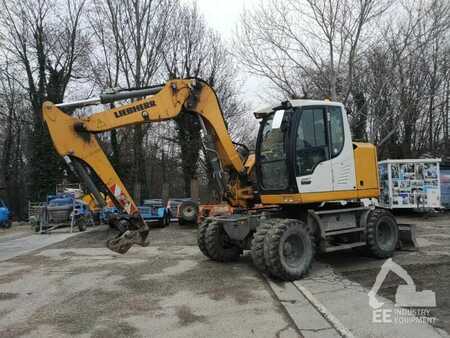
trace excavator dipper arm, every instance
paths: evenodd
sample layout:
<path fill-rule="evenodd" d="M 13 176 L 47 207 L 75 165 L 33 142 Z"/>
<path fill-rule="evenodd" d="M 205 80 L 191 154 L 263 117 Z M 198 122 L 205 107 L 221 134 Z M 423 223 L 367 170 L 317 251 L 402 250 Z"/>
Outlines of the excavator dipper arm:
<path fill-rule="evenodd" d="M 244 164 L 229 135 L 217 97 L 213 89 L 204 82 L 197 79 L 170 80 L 164 85 L 125 91 L 112 91 L 105 93 L 98 99 L 92 99 L 71 103 L 54 104 L 46 101 L 43 106 L 43 114 L 55 147 L 57 151 L 83 180 L 96 198 L 100 200 L 100 195 L 87 170 L 93 171 L 106 189 L 107 193 L 119 209 L 130 216 L 128 230 L 106 244 L 110 249 L 117 252 L 124 253 L 134 244 L 147 245 L 148 227 L 143 220 L 133 199 L 110 163 L 99 143 L 95 134 L 122 127 L 173 119 L 183 112 L 190 112 L 198 115 L 201 123 L 215 149 L 208 145 L 209 153 L 214 153 L 211 159 L 217 179 L 223 179 L 219 171 L 223 168 L 236 174 L 240 178 L 228 186 L 227 198 L 232 205 L 244 207 L 253 199 L 252 187 L 241 183 L 251 169 Z M 85 118 L 78 118 L 68 115 L 65 111 L 88 105 L 113 102 L 120 100 L 147 96 L 125 105 L 93 114 Z"/>

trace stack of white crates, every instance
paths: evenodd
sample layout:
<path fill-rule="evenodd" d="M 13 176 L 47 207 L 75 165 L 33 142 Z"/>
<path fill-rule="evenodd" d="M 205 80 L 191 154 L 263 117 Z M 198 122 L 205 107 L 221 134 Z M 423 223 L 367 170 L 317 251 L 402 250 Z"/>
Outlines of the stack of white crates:
<path fill-rule="evenodd" d="M 441 195 L 439 165 L 442 159 L 403 159 L 401 160 L 387 160 L 379 162 L 380 187 L 381 191 L 379 202 L 380 206 L 392 209 L 397 208 L 411 208 L 418 209 L 441 208 Z"/>

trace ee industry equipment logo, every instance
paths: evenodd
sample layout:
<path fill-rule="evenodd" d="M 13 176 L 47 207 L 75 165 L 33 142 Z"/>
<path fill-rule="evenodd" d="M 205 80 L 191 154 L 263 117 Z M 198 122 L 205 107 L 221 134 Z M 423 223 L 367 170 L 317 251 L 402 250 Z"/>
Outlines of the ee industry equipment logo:
<path fill-rule="evenodd" d="M 436 306 L 436 297 L 434 292 L 430 290 L 417 291 L 413 280 L 406 270 L 390 258 L 385 261 L 378 274 L 375 282 L 372 288 L 368 293 L 369 299 L 369 304 L 372 309 L 372 319 L 373 323 L 389 323 L 408 324 L 413 323 L 432 324 L 436 322 L 438 318 L 431 316 L 431 308 Z M 378 291 L 390 271 L 395 273 L 407 283 L 398 285 L 395 296 L 395 303 L 394 308 L 390 307 L 383 307 L 384 303 L 379 301 L 376 297 Z"/>

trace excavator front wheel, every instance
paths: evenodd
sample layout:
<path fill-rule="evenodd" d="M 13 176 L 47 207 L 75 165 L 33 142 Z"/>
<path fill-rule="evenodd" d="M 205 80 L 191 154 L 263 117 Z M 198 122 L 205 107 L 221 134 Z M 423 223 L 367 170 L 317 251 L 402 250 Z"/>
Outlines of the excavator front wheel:
<path fill-rule="evenodd" d="M 307 273 L 311 266 L 314 255 L 314 248 L 313 239 L 304 222 L 294 219 L 278 219 L 275 223 L 271 230 L 265 235 L 264 250 L 265 264 L 270 275 L 281 280 L 290 281 L 299 279 Z"/>
<path fill-rule="evenodd" d="M 397 245 L 398 239 L 398 226 L 396 221 L 392 214 L 388 211 L 383 209 L 375 209 L 369 215 L 367 223 L 367 249 L 372 256 L 379 258 L 387 258 L 392 256 Z"/>

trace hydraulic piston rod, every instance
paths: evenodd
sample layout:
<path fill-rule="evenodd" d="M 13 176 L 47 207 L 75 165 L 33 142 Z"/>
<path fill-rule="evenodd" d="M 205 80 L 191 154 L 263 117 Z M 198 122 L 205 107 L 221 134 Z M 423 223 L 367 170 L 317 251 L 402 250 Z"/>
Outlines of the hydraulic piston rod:
<path fill-rule="evenodd" d="M 158 93 L 163 87 L 159 85 L 145 88 L 129 89 L 120 89 L 114 88 L 105 90 L 99 97 L 65 103 L 56 104 L 57 107 L 63 110 L 69 110 L 83 107 L 93 105 L 111 103 L 116 101 L 147 96 L 154 95 Z"/>

